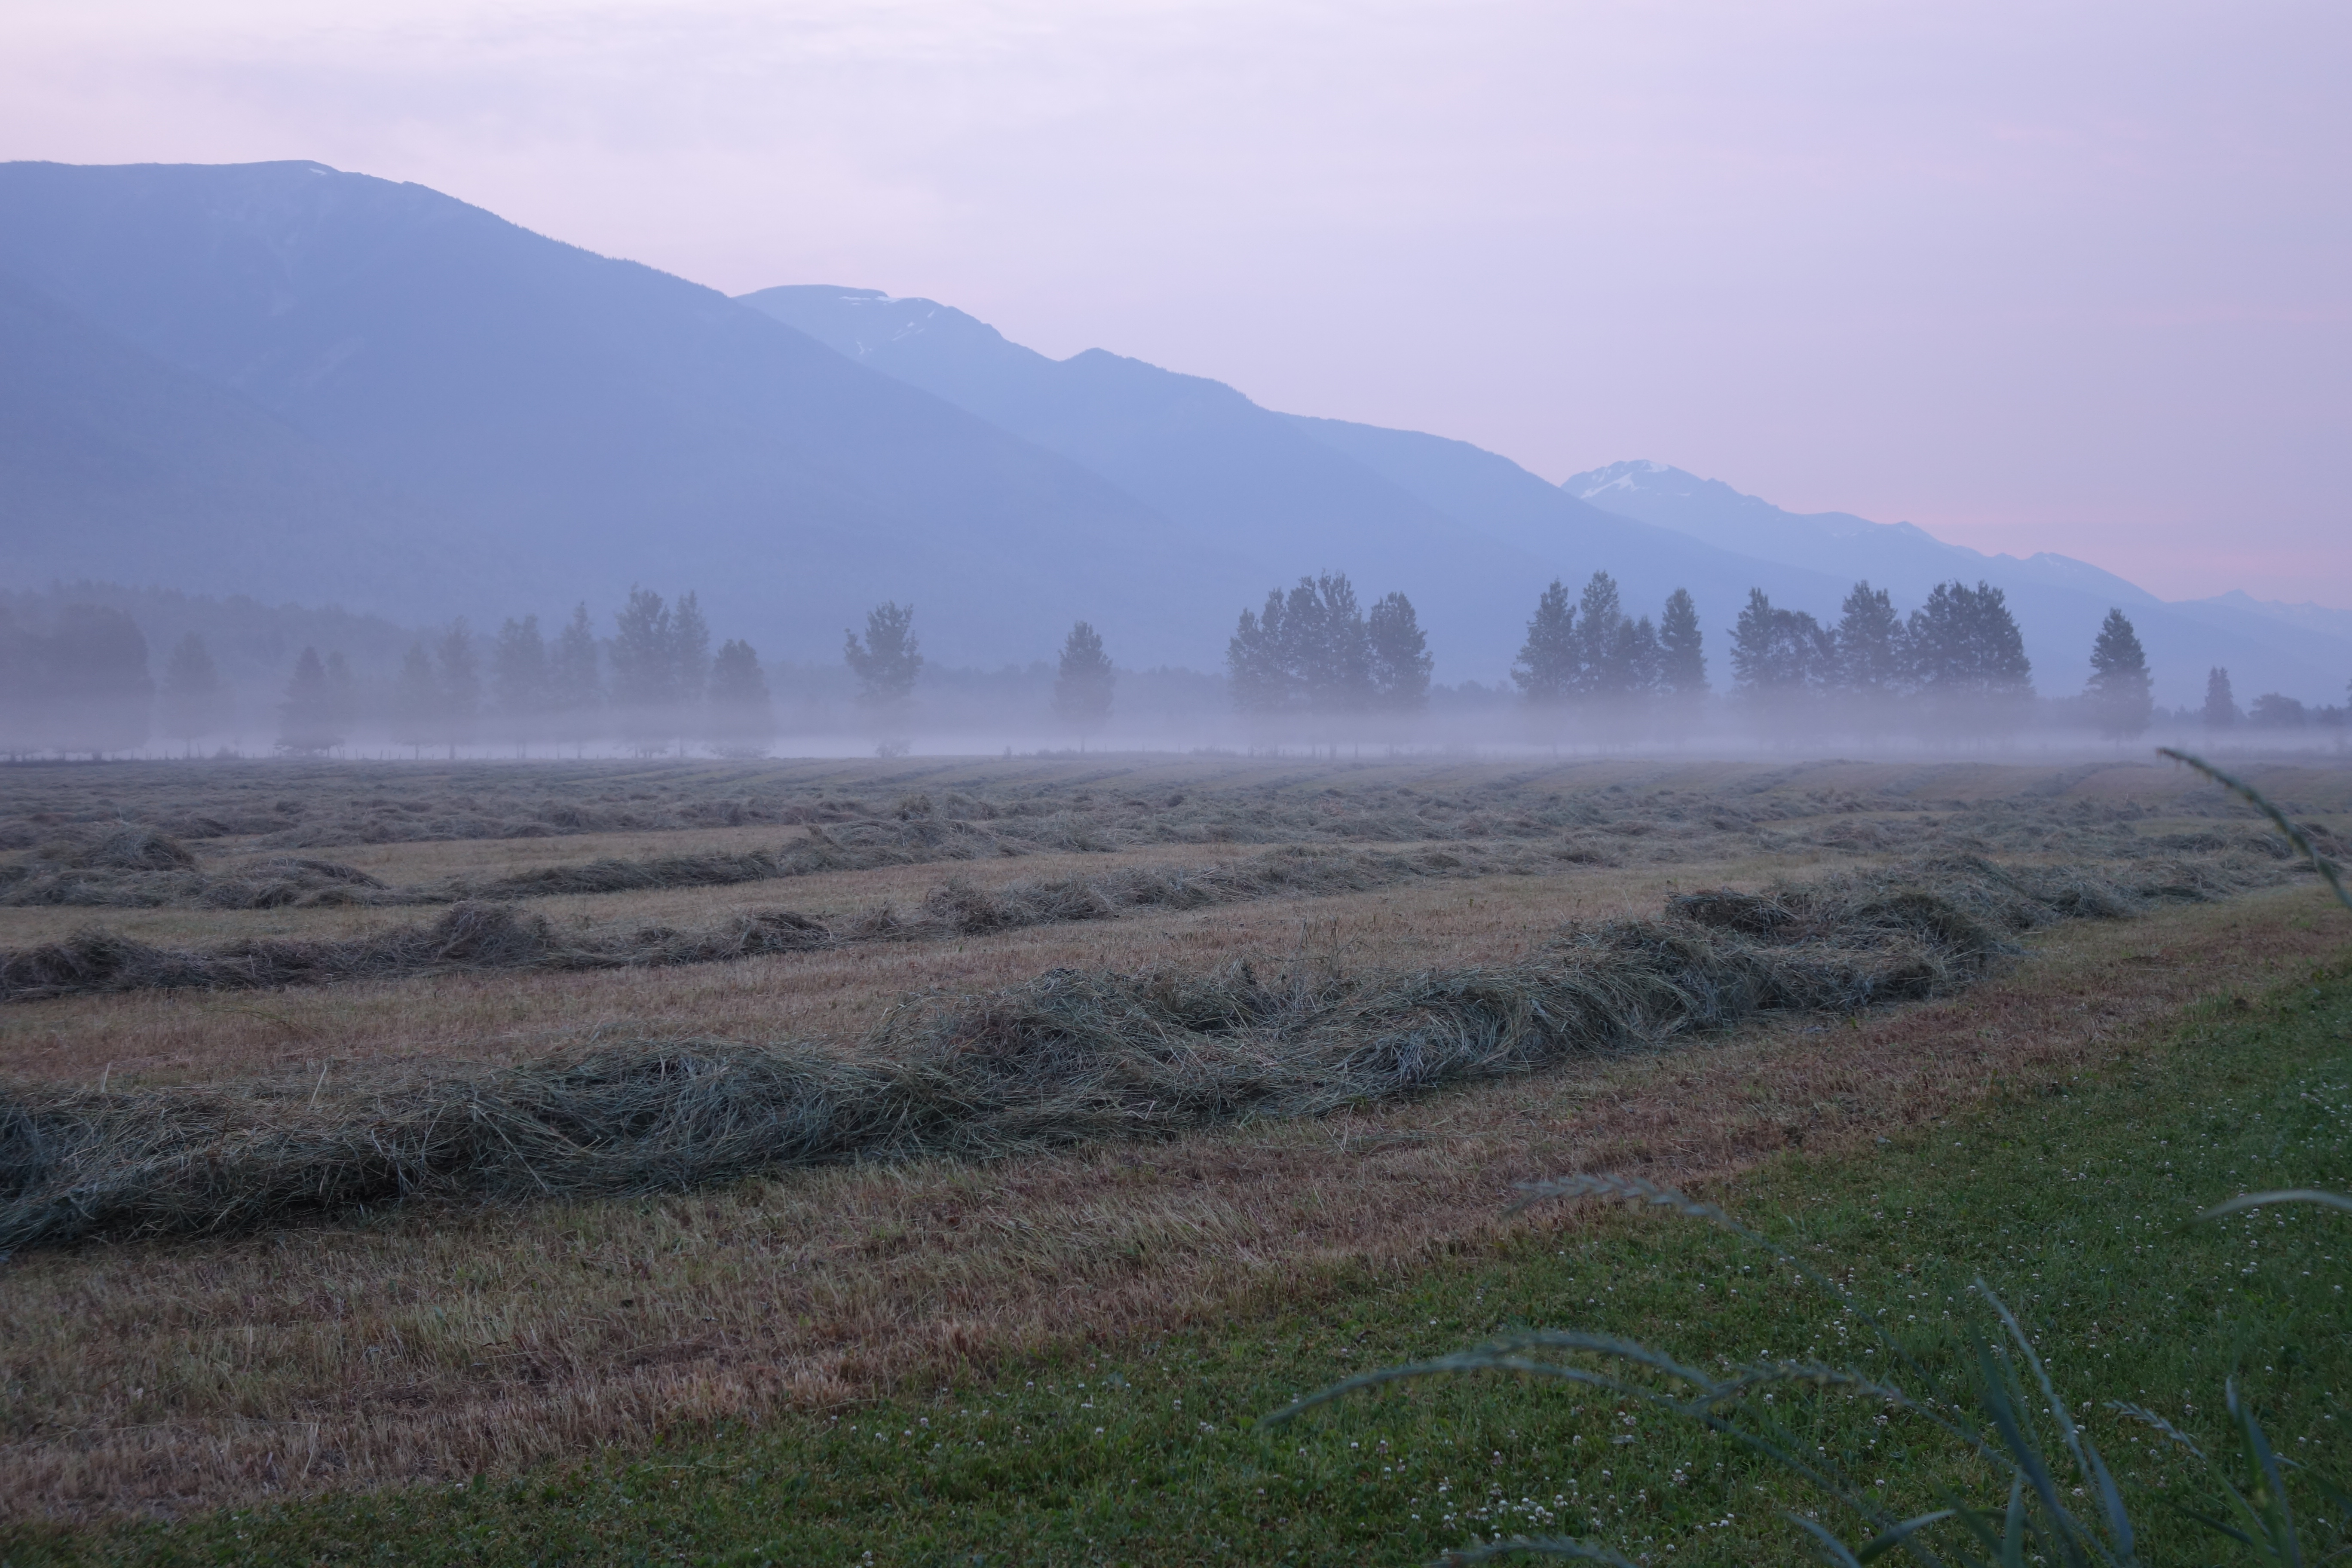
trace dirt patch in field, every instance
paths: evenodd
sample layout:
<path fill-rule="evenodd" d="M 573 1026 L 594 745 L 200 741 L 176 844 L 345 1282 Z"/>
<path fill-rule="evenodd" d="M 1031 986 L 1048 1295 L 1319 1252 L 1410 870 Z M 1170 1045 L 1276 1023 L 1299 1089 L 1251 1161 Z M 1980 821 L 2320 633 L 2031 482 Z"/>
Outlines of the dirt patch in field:
<path fill-rule="evenodd" d="M 818 1171 L 708 1194 L 16 1258 L 0 1307 L 0 1355 L 12 1393 L 0 1453 L 0 1508 L 64 1516 L 194 1508 L 291 1490 L 502 1470 L 706 1420 L 848 1400 L 910 1377 L 935 1378 L 1065 1339 L 1125 1340 L 1328 1290 L 1334 1264 L 1406 1268 L 1496 1231 L 1498 1203 L 1513 1180 L 1577 1169 L 1623 1169 L 1686 1184 L 1723 1179 L 1792 1146 L 1832 1153 L 1969 1107 L 1995 1089 L 2061 1081 L 2149 1046 L 2189 1000 L 2216 992 L 2244 996 L 2347 956 L 2343 929 L 2317 894 L 2299 887 L 2133 921 L 2072 924 L 2035 939 L 2037 959 L 1956 999 L 1795 1027 L 1748 1028 L 1711 1045 L 1573 1066 L 1355 1115 L 992 1163 Z M 1570 1215 L 1513 1223 L 1572 1226 Z"/>

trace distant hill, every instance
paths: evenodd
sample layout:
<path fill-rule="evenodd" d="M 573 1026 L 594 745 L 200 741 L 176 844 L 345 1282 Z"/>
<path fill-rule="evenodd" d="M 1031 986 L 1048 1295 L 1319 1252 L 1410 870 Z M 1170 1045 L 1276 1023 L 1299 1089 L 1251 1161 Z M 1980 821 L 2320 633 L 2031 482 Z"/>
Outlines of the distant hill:
<path fill-rule="evenodd" d="M 1045 654 L 1080 615 L 1123 627 L 1127 659 L 1199 659 L 1210 638 L 1176 618 L 1234 601 L 1263 574 L 1202 546 L 1107 480 L 698 285 L 553 242 L 433 191 L 304 164 L 93 167 L 0 164 L 0 268 L 16 276 L 16 332 L 47 353 L 0 362 L 0 405 L 35 407 L 50 398 L 60 360 L 134 393 L 126 445 L 103 413 L 51 423 L 0 483 L 11 572 L 146 580 L 268 599 L 334 597 L 407 621 L 562 609 L 582 596 L 608 610 L 633 582 L 700 589 L 715 621 L 745 627 L 773 655 L 836 658 L 842 628 L 880 598 L 913 599 L 927 647 L 956 662 Z M 386 533 L 426 571 L 375 571 Z M 341 542 L 342 566 L 303 546 L 306 531 Z"/>
<path fill-rule="evenodd" d="M 1403 587 L 1420 608 L 1444 681 L 1502 679 L 1543 584 L 1610 570 L 1640 614 L 1682 585 L 1696 595 L 1717 658 L 1749 586 L 1823 616 L 1865 574 L 1914 605 L 1939 577 L 1990 578 L 2011 592 L 2044 692 L 2078 690 L 2097 617 L 2121 604 L 2141 623 L 2166 701 L 2194 701 L 2209 663 L 2230 664 L 2241 689 L 2333 699 L 2352 671 L 2352 638 L 2320 613 L 2222 599 L 2167 607 L 2117 576 L 2056 556 L 1989 557 L 1845 514 L 1801 515 L 1655 464 L 1621 464 L 1557 485 L 1463 441 L 1268 411 L 1230 386 L 1095 350 L 1055 362 L 950 306 L 841 287 L 772 288 L 738 301 L 687 280 L 561 244 L 433 191 L 296 162 L 223 166 L 0 164 L 0 590 L 89 578 L 186 594 L 333 605 L 407 626 L 534 612 L 551 623 L 585 598 L 603 627 L 631 584 L 700 592 L 713 625 L 751 638 L 771 660 L 836 666 L 842 631 L 882 598 L 914 602 L 925 651 L 942 666 L 999 667 L 1050 657 L 1074 618 L 1096 621 L 1121 665 L 1216 668 L 1237 610 L 1305 573 L 1348 570 L 1366 598 Z"/>
<path fill-rule="evenodd" d="M 1675 586 L 1688 586 L 1722 636 L 1751 585 L 1816 598 L 1836 585 L 1828 576 L 1696 546 L 1680 534 L 1628 521 L 1583 504 L 1507 460 L 1459 441 L 1269 412 L 1230 386 L 1093 349 L 1059 362 L 1007 341 L 992 327 L 940 302 L 831 286 L 788 286 L 741 297 L 859 363 L 898 377 L 1099 474 L 1173 520 L 1203 545 L 1259 561 L 1265 587 L 1313 571 L 1347 569 L 1365 595 L 1406 588 L 1430 633 L 1443 679 L 1504 677 L 1541 587 L 1558 574 L 1579 585 L 1597 568 L 1618 576 L 1634 610 L 1654 613 Z"/>
<path fill-rule="evenodd" d="M 223 590 L 273 583 L 325 600 L 425 599 L 431 594 L 430 563 L 447 544 L 430 512 L 389 496 L 333 451 L 236 394 L 141 350 L 16 277 L 0 272 L 0 511 L 7 542 L 5 582 L 19 588 L 100 571 L 136 572 L 153 582 Z"/>
<path fill-rule="evenodd" d="M 1881 524 L 1843 512 L 1794 514 L 1725 484 L 1652 461 L 1626 461 L 1570 477 L 1559 487 L 1571 497 L 1722 548 L 1734 548 L 1889 588 L 1899 607 L 1916 606 L 1939 580 L 1989 581 L 2003 588 L 2021 625 L 2042 691 L 2067 695 L 2087 676 L 2088 649 L 2108 608 L 2120 607 L 2130 616 L 2147 651 L 2160 701 L 2178 706 L 2200 701 L 2207 669 L 2227 666 L 2242 700 L 2268 689 L 2323 701 L 2340 701 L 2352 661 L 2352 613 L 2336 624 L 2315 605 L 2302 613 L 2271 613 L 2242 595 L 2170 605 L 2114 574 L 2068 557 L 1990 555 L 1939 541 L 1910 523 Z M 1824 606 L 1798 603 L 1820 615 Z"/>

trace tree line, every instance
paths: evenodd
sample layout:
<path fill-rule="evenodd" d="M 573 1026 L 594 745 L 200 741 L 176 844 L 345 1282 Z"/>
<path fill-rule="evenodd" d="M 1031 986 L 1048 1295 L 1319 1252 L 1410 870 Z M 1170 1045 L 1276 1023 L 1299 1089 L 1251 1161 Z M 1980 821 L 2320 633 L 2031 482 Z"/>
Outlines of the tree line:
<path fill-rule="evenodd" d="M 1412 605 L 1404 593 L 1391 592 L 1363 612 L 1346 574 L 1303 577 L 1292 588 L 1270 590 L 1261 611 L 1243 610 L 1225 658 L 1234 702 L 1243 712 L 1262 718 L 1281 715 L 1324 717 L 1375 713 L 1405 714 L 1419 711 L 1427 704 L 1433 662 Z"/>
<path fill-rule="evenodd" d="M 534 615 L 508 618 L 494 637 L 477 634 L 464 618 L 411 645 L 391 681 L 359 681 L 341 651 L 302 647 L 276 710 L 280 751 L 323 755 L 361 731 L 416 751 L 618 740 L 645 756 L 698 746 L 726 755 L 764 755 L 778 731 L 765 670 L 750 642 L 730 638 L 716 647 L 695 592 L 672 599 L 637 587 L 601 635 L 584 603 L 550 637 Z M 1752 589 L 1731 630 L 1728 649 L 1733 709 L 1795 728 L 1933 726 L 1939 734 L 1989 734 L 2021 723 L 2033 700 L 2032 668 L 2001 589 L 1949 581 L 1905 616 L 1885 591 L 1857 582 L 1829 625 Z M 186 634 L 151 679 L 148 644 L 132 617 L 118 608 L 68 603 L 41 626 L 20 626 L 0 606 L 0 754 L 110 754 L 142 750 L 153 735 L 189 746 L 229 728 L 234 698 L 199 634 Z M 1364 608 L 1346 574 L 1323 574 L 1270 591 L 1261 607 L 1243 610 L 1226 649 L 1227 685 L 1234 706 L 1259 723 L 1378 723 L 1427 708 L 1433 661 L 1410 597 L 1393 591 Z M 1556 579 L 1538 597 L 1510 672 L 1520 701 L 1551 723 L 1573 721 L 1608 739 L 1688 729 L 1711 696 L 1706 640 L 1691 594 L 1675 589 L 1654 619 L 1628 612 L 1613 577 L 1596 571 L 1575 597 Z M 889 602 L 869 611 L 863 633 L 845 631 L 843 660 L 885 751 L 904 748 L 923 659 L 910 606 Z M 2155 719 L 2147 659 L 2127 615 L 2111 609 L 2090 650 L 2091 677 L 2074 710 L 2105 734 L 2137 735 Z M 1100 631 L 1082 620 L 1066 637 L 1053 684 L 1052 714 L 1084 743 L 1109 722 L 1118 678 Z M 2241 710 L 2226 668 L 2210 670 L 2204 704 L 2172 720 L 2273 729 L 2343 721 L 2346 712 L 2266 692 Z"/>

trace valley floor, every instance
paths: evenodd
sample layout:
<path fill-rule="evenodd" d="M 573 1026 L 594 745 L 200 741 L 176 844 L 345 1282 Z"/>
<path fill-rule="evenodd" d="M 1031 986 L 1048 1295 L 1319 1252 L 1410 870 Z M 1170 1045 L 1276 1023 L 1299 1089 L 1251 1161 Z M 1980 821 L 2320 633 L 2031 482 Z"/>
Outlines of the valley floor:
<path fill-rule="evenodd" d="M 1694 1313 L 1693 1289 L 1740 1287 L 1715 1238 L 1579 1211 L 1499 1215 L 1516 1180 L 1605 1169 L 1699 1188 L 1896 1285 L 1949 1293 L 1964 1259 L 2034 1301 L 2064 1279 L 2049 1330 L 2090 1374 L 2116 1352 L 2194 1429 L 2234 1363 L 2289 1442 L 2346 1419 L 2342 1252 L 2316 1214 L 2289 1226 L 2294 1268 L 2248 1275 L 2295 1327 L 2296 1371 L 2259 1382 L 2246 1362 L 2272 1319 L 2237 1314 L 2218 1263 L 2164 1336 L 2139 1293 L 2168 1289 L 2153 1251 L 2069 1253 L 2063 1237 L 2123 1236 L 2242 1187 L 2346 1181 L 2347 921 L 2219 795 L 2169 770 L 1903 769 L 1264 767 L 1160 762 L 1147 768 L 646 770 L 628 777 L 320 771 L 307 795 L 271 777 L 101 770 L 71 790 L 0 774 L 0 834 L 17 825 L 24 874 L 122 900 L 0 908 L 19 955 L 94 921 L 154 944 L 354 940 L 421 914 L 401 902 L 214 909 L 201 900 L 240 864 L 290 856 L 352 866 L 391 890 L 611 861 L 769 851 L 776 870 L 754 881 L 518 900 L 565 931 L 679 927 L 782 903 L 834 931 L 898 934 L 729 962 L 568 973 L 462 963 L 408 977 L 268 990 L 111 991 L 0 1005 L 0 1067 L 17 1099 L 236 1091 L 339 1115 L 422 1075 L 537 1060 L 594 1036 L 800 1038 L 855 1057 L 900 998 L 980 996 L 1051 971 L 1455 972 L 1524 959 L 1571 925 L 1656 914 L 1672 893 L 1977 863 L 2032 869 L 2173 865 L 2229 889 L 2024 933 L 2021 956 L 1968 989 L 1893 1006 L 1787 1016 L 1345 1111 L 1005 1157 L 804 1168 L 693 1193 L 294 1218 L 247 1233 L 31 1247 L 0 1266 L 1 1480 L 10 1562 L 103 1556 L 310 1562 L 371 1541 L 399 1561 L 635 1559 L 848 1561 L 1328 1561 L 1366 1550 L 1398 1562 L 1591 1500 L 1619 1543 L 1801 1558 L 1765 1509 L 1738 1508 L 1642 1449 L 1640 1497 L 1570 1450 L 1601 1442 L 1602 1413 L 1524 1393 L 1433 1391 L 1341 1410 L 1276 1438 L 1239 1426 L 1316 1382 L 1388 1359 L 1449 1349 L 1510 1319 L 1704 1335 L 1689 1354 L 1803 1349 L 1835 1318 L 1772 1285 L 1754 1311 Z M 949 876 L 981 890 L 1289 852 L 1387 854 L 1394 879 L 1341 892 L 1270 890 L 1202 908 L 1096 907 L 1006 930 L 918 920 Z M 249 831 L 174 838 L 194 863 L 161 872 L 90 864 L 124 821 L 170 835 L 199 820 Z M 2261 781 L 2326 833 L 2352 799 L 2352 776 L 2313 771 Z M 604 793 L 646 825 L 513 833 Z M 443 836 L 370 838 L 404 789 Z M 228 816 L 236 788 L 322 827 Z M 1917 1460 L 1892 1479 L 1915 1489 L 1960 1474 Z M 817 828 L 834 865 L 791 862 Z M 1891 1220 L 1895 1192 L 1933 1226 Z M 103 786 L 111 816 L 71 818 Z"/>

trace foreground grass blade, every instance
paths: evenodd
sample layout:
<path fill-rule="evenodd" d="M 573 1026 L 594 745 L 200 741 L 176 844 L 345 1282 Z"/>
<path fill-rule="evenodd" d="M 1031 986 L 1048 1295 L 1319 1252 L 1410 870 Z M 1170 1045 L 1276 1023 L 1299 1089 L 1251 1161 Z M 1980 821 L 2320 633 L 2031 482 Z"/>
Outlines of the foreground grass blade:
<path fill-rule="evenodd" d="M 1637 1568 L 1636 1564 L 1621 1553 L 1601 1543 L 1560 1538 L 1516 1537 L 1479 1546 L 1449 1551 L 1437 1560 L 1438 1568 L 1465 1568 L 1468 1565 L 1494 1562 L 1515 1556 L 1543 1556 L 1607 1564 L 1612 1568 Z"/>
<path fill-rule="evenodd" d="M 2280 1190 L 2241 1195 L 2202 1212 L 2195 1217 L 2201 1219 L 2213 1219 L 2236 1212 L 2278 1204 L 2293 1202 L 2312 1203 L 2352 1213 L 2352 1197 L 2321 1190 L 2305 1188 Z"/>
<path fill-rule="evenodd" d="M 2301 849 L 2330 888 L 2337 900 L 2352 910 L 2352 892 L 2347 892 L 2334 864 L 2321 855 L 2305 832 L 2254 787 L 2190 753 L 2168 747 L 2158 749 L 2158 754 L 2187 766 L 2248 801 L 2270 819 L 2297 849 Z"/>

